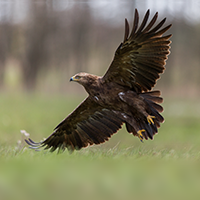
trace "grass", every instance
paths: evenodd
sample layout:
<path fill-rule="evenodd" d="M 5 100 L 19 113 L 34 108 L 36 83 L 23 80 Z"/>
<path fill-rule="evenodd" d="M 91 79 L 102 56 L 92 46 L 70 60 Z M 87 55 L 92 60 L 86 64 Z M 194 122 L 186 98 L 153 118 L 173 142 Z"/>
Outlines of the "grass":
<path fill-rule="evenodd" d="M 30 149 L 24 147 L 23 141 L 24 137 L 19 131 L 23 129 L 30 133 L 30 137 L 36 141 L 38 141 L 49 135 L 57 124 L 80 103 L 82 97 L 56 96 L 50 96 L 31 94 L 27 95 L 3 94 L 0 99 L 1 112 L 0 119 L 0 199 L 8 200 L 13 199 L 27 200 L 38 199 L 116 199 L 195 199 L 199 199 L 200 195 L 199 187 L 200 183 L 200 125 L 199 121 L 200 103 L 196 101 L 186 100 L 166 99 L 164 104 L 165 112 L 163 113 L 165 120 L 154 140 L 141 143 L 138 138 L 134 137 L 126 132 L 124 128 L 117 133 L 107 143 L 97 146 L 93 146 L 71 154 L 66 151 L 62 154 L 52 153 L 45 151 L 36 152 Z"/>

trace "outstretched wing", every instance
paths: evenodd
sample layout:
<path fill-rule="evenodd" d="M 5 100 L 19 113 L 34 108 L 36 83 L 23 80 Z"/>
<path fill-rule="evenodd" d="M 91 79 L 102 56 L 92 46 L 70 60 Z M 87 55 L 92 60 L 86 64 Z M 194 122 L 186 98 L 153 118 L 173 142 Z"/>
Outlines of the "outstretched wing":
<path fill-rule="evenodd" d="M 102 143 L 106 141 L 110 138 L 112 134 L 116 133 L 118 129 L 120 129 L 123 123 L 123 121 L 118 118 L 116 114 L 112 111 L 104 108 L 96 103 L 88 97 L 85 101 L 80 104 L 77 108 L 56 127 L 54 133 L 45 140 L 41 142 L 36 143 L 29 139 L 25 141 L 31 146 L 29 147 L 37 149 L 44 146 L 46 150 L 50 148 L 52 152 L 58 148 L 63 150 L 67 147 L 69 150 L 80 149 L 89 145 Z"/>
<path fill-rule="evenodd" d="M 111 81 L 127 87 L 133 88 L 137 92 L 147 91 L 151 89 L 155 84 L 160 75 L 164 71 L 165 67 L 167 56 L 170 53 L 169 48 L 169 44 L 172 42 L 168 39 L 173 35 L 162 36 L 171 26 L 171 24 L 160 30 L 160 29 L 166 21 L 165 17 L 156 27 L 152 28 L 156 21 L 158 16 L 157 12 L 147 26 L 150 10 L 147 11 L 143 20 L 139 28 L 138 27 L 139 16 L 136 8 L 132 31 L 129 36 L 129 25 L 127 20 L 125 18 L 125 30 L 124 41 L 120 45 L 116 51 L 114 59 L 111 64 L 109 68 L 105 74 L 102 78 L 102 82 L 107 82 Z"/>

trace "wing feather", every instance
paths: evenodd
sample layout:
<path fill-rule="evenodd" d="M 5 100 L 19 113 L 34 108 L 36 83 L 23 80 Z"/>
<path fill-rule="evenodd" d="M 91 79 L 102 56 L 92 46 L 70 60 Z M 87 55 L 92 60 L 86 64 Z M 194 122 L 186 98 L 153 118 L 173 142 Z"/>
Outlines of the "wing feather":
<path fill-rule="evenodd" d="M 139 30 L 138 28 L 137 34 L 141 33 L 147 22 L 149 17 L 150 12 L 149 8 L 148 11 L 147 11 L 143 20 L 141 24 Z M 138 15 L 138 17 L 139 17 L 139 16 Z"/>
<path fill-rule="evenodd" d="M 117 117 L 117 115 L 111 110 L 106 109 L 102 107 L 96 103 L 88 97 L 85 101 L 80 104 L 74 112 L 73 112 L 67 117 L 57 126 L 52 134 L 45 140 L 41 142 L 37 143 L 33 142 L 31 139 L 25 140 L 31 147 L 35 149 L 43 147 L 46 149 L 50 149 L 50 151 L 55 151 L 57 148 L 63 150 L 67 147 L 69 150 L 80 149 L 89 145 L 102 143 L 106 141 L 110 138 L 112 134 L 116 133 L 121 127 L 123 123 L 123 121 Z"/>
<path fill-rule="evenodd" d="M 162 27 L 166 20 L 166 17 L 162 20 L 152 29 L 158 17 L 158 13 L 156 13 L 147 25 L 150 13 L 149 9 L 146 13 L 142 22 L 140 26 L 138 26 L 139 22 L 139 14 L 136 8 L 132 31 L 129 37 L 129 25 L 127 20 L 125 20 L 125 32 L 124 39 L 123 43 L 119 46 L 115 53 L 115 56 L 109 68 L 105 74 L 102 78 L 102 82 L 115 82 L 121 85 L 131 88 L 137 92 L 141 92 L 151 90 L 155 84 L 160 75 L 164 71 L 167 58 L 170 52 L 169 50 L 171 41 L 169 40 L 172 35 L 162 36 L 171 26 L 171 24 L 163 28 Z"/>
<path fill-rule="evenodd" d="M 135 14 L 134 19 L 133 26 L 130 37 L 131 39 L 133 37 L 137 29 L 139 20 L 139 15 L 137 9 L 135 9 Z"/>
<path fill-rule="evenodd" d="M 129 24 L 126 18 L 125 21 L 125 30 L 124 39 L 124 43 L 127 39 L 129 34 Z"/>
<path fill-rule="evenodd" d="M 149 31 L 155 23 L 158 17 L 158 12 L 156 12 L 152 19 L 143 31 L 145 33 Z"/>

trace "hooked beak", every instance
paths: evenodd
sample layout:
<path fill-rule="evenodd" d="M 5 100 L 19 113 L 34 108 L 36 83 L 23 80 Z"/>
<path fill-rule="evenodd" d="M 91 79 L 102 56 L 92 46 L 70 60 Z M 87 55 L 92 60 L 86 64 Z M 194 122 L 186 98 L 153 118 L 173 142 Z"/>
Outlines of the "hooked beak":
<path fill-rule="evenodd" d="M 74 81 L 78 82 L 79 80 L 75 74 L 74 76 L 70 78 L 70 82 L 73 81 Z"/>

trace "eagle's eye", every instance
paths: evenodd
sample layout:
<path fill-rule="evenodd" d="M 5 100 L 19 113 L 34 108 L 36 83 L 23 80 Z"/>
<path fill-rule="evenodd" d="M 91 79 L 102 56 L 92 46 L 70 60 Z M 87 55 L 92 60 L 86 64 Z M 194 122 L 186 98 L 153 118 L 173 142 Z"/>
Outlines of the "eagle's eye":
<path fill-rule="evenodd" d="M 77 76 L 76 74 L 75 79 L 80 79 L 82 77 L 78 75 Z"/>

